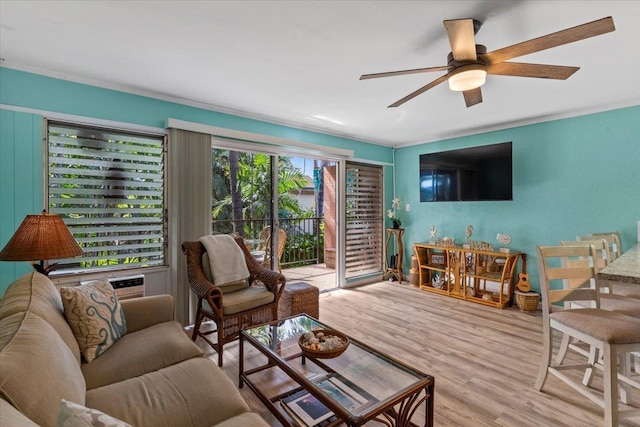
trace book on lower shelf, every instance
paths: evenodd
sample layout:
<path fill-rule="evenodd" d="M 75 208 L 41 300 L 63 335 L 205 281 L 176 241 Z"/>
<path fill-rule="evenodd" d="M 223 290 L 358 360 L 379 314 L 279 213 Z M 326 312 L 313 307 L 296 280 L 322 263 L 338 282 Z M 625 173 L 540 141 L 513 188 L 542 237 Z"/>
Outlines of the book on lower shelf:
<path fill-rule="evenodd" d="M 300 427 L 320 427 L 329 423 L 336 419 L 332 411 L 328 408 L 314 396 L 305 390 L 301 390 L 280 400 L 280 403 L 283 408 Z"/>
<path fill-rule="evenodd" d="M 302 389 L 280 400 L 280 404 L 296 423 L 301 427 L 320 427 L 335 421 L 337 418 L 334 413 L 315 397 L 306 390 Z M 333 400 L 352 413 L 367 404 L 375 400 L 373 397 L 339 375 L 333 375 L 331 376 L 324 376 L 317 378 L 313 381 L 317 387 Z"/>

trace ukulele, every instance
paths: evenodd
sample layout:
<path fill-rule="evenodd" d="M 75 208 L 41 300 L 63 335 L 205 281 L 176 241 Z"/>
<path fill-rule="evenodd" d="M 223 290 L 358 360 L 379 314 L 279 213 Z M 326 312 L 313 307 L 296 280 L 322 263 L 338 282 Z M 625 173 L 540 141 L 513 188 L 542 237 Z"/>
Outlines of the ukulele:
<path fill-rule="evenodd" d="M 531 286 L 529 280 L 529 275 L 525 273 L 521 273 L 519 274 L 518 275 L 518 281 L 516 285 L 516 287 L 519 291 L 524 292 L 528 292 L 531 290 Z"/>

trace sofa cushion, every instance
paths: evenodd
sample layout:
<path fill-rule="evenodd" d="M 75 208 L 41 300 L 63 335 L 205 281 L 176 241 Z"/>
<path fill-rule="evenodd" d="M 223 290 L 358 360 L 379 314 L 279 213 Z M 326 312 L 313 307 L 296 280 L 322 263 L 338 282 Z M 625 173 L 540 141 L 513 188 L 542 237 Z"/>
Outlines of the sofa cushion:
<path fill-rule="evenodd" d="M 262 427 L 269 426 L 269 424 L 257 414 L 252 412 L 248 412 L 241 414 L 225 420 L 215 425 L 215 427 Z"/>
<path fill-rule="evenodd" d="M 83 406 L 63 399 L 60 403 L 60 409 L 58 414 L 56 427 L 132 427 L 131 425 L 116 419 L 95 409 L 88 408 Z"/>
<path fill-rule="evenodd" d="M 75 356 L 50 324 L 35 314 L 28 312 L 20 312 L 0 319 L 0 395 L 35 423 L 44 427 L 55 426 L 59 403 L 62 398 L 84 404 L 86 387 L 80 368 Z"/>
<path fill-rule="evenodd" d="M 142 330 L 126 334 L 97 359 L 90 363 L 83 364 L 81 368 L 85 378 L 86 384 L 88 390 L 103 386 L 138 376 L 203 354 L 202 350 L 189 339 L 178 322 L 170 321 L 151 326 Z"/>
<path fill-rule="evenodd" d="M 176 426 L 185 427 L 202 427 L 215 425 L 222 421 L 249 411 L 248 406 L 233 383 L 216 364 L 209 359 L 198 357 L 141 376 L 87 391 L 86 406 L 94 408 L 138 427 Z"/>
<path fill-rule="evenodd" d="M 11 284 L 6 291 L 0 304 L 0 319 L 19 312 L 30 311 L 42 318 L 54 328 L 77 359 L 78 364 L 80 364 L 80 352 L 78 344 L 72 331 L 64 316 L 62 301 L 58 290 L 48 277 L 34 271 L 24 275 Z"/>
<path fill-rule="evenodd" d="M 83 359 L 87 362 L 91 362 L 103 353 L 126 332 L 126 321 L 120 304 L 113 288 L 110 283 L 104 280 L 98 280 L 84 286 L 65 287 L 60 290 L 65 316 L 78 342 Z"/>

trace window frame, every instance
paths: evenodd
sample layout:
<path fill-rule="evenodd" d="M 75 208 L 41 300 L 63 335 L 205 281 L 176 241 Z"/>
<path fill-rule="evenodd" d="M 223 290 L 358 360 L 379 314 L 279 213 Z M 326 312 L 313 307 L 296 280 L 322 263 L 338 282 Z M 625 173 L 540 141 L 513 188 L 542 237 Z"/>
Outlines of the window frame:
<path fill-rule="evenodd" d="M 157 248 L 162 252 L 161 261 L 147 265 L 120 263 L 113 265 L 84 267 L 75 265 L 54 270 L 50 276 L 63 276 L 81 274 L 85 275 L 108 274 L 117 271 L 149 271 L 150 269 L 165 268 L 169 265 L 168 239 L 169 235 L 168 200 L 168 183 L 169 179 L 168 166 L 169 162 L 168 153 L 168 137 L 165 131 L 160 129 L 156 131 L 146 129 L 142 130 L 124 125 L 114 125 L 110 122 L 106 124 L 100 124 L 96 121 L 78 121 L 62 118 L 43 118 L 43 178 L 44 184 L 43 193 L 44 205 L 49 213 L 59 213 L 51 206 L 50 171 L 51 164 L 50 153 L 50 127 L 57 126 L 79 129 L 86 129 L 98 132 L 121 134 L 126 136 L 155 139 L 161 141 L 162 173 L 162 218 L 161 222 L 162 226 L 162 241 Z M 48 264 L 61 263 L 66 260 L 51 260 Z M 82 257 L 67 260 L 76 264 L 73 260 L 82 261 Z M 65 215 L 60 215 L 65 219 Z"/>

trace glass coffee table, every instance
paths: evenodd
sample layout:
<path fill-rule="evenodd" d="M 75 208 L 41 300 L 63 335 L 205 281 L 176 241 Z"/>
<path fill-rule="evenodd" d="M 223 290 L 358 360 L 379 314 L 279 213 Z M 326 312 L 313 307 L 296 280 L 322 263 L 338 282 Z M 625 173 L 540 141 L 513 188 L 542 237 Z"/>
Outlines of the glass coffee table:
<path fill-rule="evenodd" d="M 332 328 L 304 314 L 241 330 L 240 334 L 239 357 L 239 388 L 246 384 L 260 399 L 284 426 L 332 426 L 344 423 L 350 426 L 359 426 L 374 419 L 387 426 L 418 426 L 412 419 L 423 418 L 420 413 L 424 404 L 424 426 L 433 426 L 434 378 L 417 370 L 350 337 L 350 345 L 341 355 L 328 359 L 317 359 L 304 356 L 298 343 L 299 337 L 310 330 Z M 245 343 L 249 344 L 266 356 L 268 363 L 245 370 Z M 292 380 L 282 393 L 271 381 L 282 382 L 282 375 L 273 375 L 268 372 L 274 369 L 282 371 Z"/>

